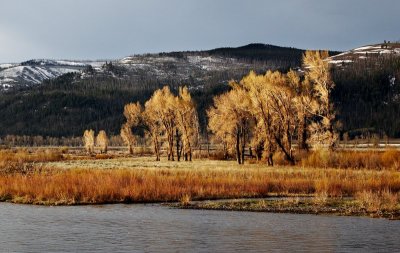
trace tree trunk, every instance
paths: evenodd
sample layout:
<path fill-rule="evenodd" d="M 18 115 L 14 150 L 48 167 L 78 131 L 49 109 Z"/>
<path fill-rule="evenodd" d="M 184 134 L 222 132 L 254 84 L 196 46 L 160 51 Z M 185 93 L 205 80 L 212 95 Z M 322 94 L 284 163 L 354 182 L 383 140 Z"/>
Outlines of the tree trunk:
<path fill-rule="evenodd" d="M 180 141 L 178 129 L 176 129 L 176 137 L 175 135 L 176 141 L 176 147 L 177 157 L 177 161 L 180 161 L 181 154 L 180 149 Z"/>
<path fill-rule="evenodd" d="M 304 150 L 308 151 L 309 149 L 307 142 L 307 121 L 305 116 L 301 117 L 300 118 L 301 122 L 299 124 L 300 126 L 298 132 L 298 145 L 300 150 Z"/>
<path fill-rule="evenodd" d="M 156 140 L 153 140 L 154 147 L 154 151 L 156 156 L 156 161 L 160 161 L 160 154 L 158 142 L 158 139 L 154 139 Z"/>
<path fill-rule="evenodd" d="M 242 141 L 240 142 L 242 142 L 241 145 L 241 163 L 244 164 L 245 156 L 245 145 L 246 141 L 245 138 L 245 134 L 244 127 L 242 127 L 241 132 Z"/>
<path fill-rule="evenodd" d="M 236 155 L 238 164 L 241 164 L 240 146 L 240 136 L 239 131 L 238 129 L 236 136 Z"/>
<path fill-rule="evenodd" d="M 273 159 L 273 155 L 271 152 L 268 156 L 268 165 L 270 166 L 274 166 Z"/>
<path fill-rule="evenodd" d="M 171 133 L 169 133 L 168 138 L 168 160 L 170 161 L 174 161 L 173 143 L 174 139 L 173 136 L 173 132 Z"/>
<path fill-rule="evenodd" d="M 224 142 L 223 146 L 224 160 L 227 160 L 228 158 L 227 144 Z"/>
<path fill-rule="evenodd" d="M 187 141 L 187 150 L 185 150 L 185 161 L 188 161 L 188 153 L 189 155 L 189 161 L 192 161 L 192 149 L 189 141 Z"/>

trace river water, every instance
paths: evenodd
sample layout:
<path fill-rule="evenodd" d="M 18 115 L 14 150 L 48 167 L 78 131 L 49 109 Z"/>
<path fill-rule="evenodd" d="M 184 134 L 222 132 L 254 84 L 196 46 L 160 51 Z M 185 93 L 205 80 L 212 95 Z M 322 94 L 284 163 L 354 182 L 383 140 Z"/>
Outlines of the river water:
<path fill-rule="evenodd" d="M 400 252 L 400 221 L 354 217 L 262 213 L 172 209 L 158 205 L 112 205 L 90 206 L 50 207 L 0 203 L 0 252 L 235 252 L 265 252 L 272 251 L 291 252 L 295 251 L 318 252 Z"/>

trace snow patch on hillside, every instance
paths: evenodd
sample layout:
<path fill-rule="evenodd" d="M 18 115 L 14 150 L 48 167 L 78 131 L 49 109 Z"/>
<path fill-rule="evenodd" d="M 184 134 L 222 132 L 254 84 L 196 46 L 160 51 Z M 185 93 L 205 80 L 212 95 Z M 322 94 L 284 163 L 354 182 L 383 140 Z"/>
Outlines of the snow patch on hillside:
<path fill-rule="evenodd" d="M 60 66 L 54 65 L 46 66 L 39 62 L 39 65 L 17 66 L 11 66 L 5 69 L 0 70 L 0 87 L 3 87 L 4 89 L 8 89 L 16 85 L 23 85 L 25 86 L 41 84 L 44 80 L 57 77 L 63 74 L 71 72 L 77 72 L 81 69 L 73 66 Z"/>
<path fill-rule="evenodd" d="M 328 58 L 329 63 L 337 65 L 343 65 L 344 63 L 348 63 L 353 62 L 358 59 L 366 59 L 372 55 L 379 56 L 377 55 L 386 56 L 392 55 L 396 56 L 400 56 L 400 43 L 392 43 L 390 44 L 380 44 L 364 46 L 353 49 Z"/>

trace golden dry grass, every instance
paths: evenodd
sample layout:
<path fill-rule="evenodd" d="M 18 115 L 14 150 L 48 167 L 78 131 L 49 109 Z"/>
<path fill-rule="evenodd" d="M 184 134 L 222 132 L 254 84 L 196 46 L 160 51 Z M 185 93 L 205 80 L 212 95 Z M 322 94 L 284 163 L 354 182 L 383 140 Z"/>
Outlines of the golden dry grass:
<path fill-rule="evenodd" d="M 375 212 L 392 211 L 400 209 L 400 192 L 393 192 L 386 190 L 378 191 L 374 192 L 364 190 L 366 191 L 359 192 L 355 194 L 356 200 L 360 203 L 358 204 L 368 212 Z"/>
<path fill-rule="evenodd" d="M 13 173 L 17 172 L 22 173 L 27 173 L 33 170 L 32 162 L 33 163 L 53 162 L 63 160 L 64 158 L 62 149 L 43 149 L 35 150 L 35 152 L 30 152 L 26 149 L 16 149 L 14 150 L 8 149 L 4 150 L 0 150 L 0 174 L 5 173 Z"/>
<path fill-rule="evenodd" d="M 322 199 L 328 197 L 354 196 L 358 193 L 368 191 L 374 192 L 387 191 L 395 193 L 400 192 L 400 172 L 394 171 L 360 170 L 326 169 L 317 169 L 288 167 L 272 168 L 256 165 L 242 167 L 221 161 L 213 161 L 203 162 L 207 164 L 213 164 L 213 167 L 206 168 L 202 167 L 203 161 L 188 163 L 181 163 L 182 167 L 140 168 L 106 169 L 48 169 L 39 173 L 24 174 L 14 173 L 0 176 L 0 199 L 23 203 L 66 204 L 117 203 L 180 201 L 207 199 L 253 197 L 261 197 L 277 195 L 285 196 L 294 195 L 314 194 Z M 145 162 L 141 158 L 140 163 L 145 167 Z M 105 162 L 111 160 L 91 161 L 94 162 Z M 131 159 L 132 163 L 136 163 L 135 159 Z"/>
<path fill-rule="evenodd" d="M 69 159 L 68 155 L 56 150 L 50 151 L 40 150 L 32 153 L 25 150 L 2 150 L 0 154 L 0 189 L 0 200 L 22 203 L 49 204 L 88 204 L 180 201 L 185 204 L 192 200 L 230 198 L 305 195 L 314 195 L 318 201 L 323 202 L 330 197 L 354 196 L 367 206 L 378 202 L 372 197 L 368 198 L 368 194 L 377 194 L 380 203 L 393 202 L 385 192 L 398 195 L 400 191 L 400 172 L 392 167 L 398 160 L 398 151 L 388 151 L 373 155 L 379 156 L 380 162 L 385 161 L 391 169 L 366 169 L 361 166 L 356 169 L 339 169 L 329 168 L 330 162 L 320 168 L 288 166 L 284 167 L 269 167 L 261 163 L 246 164 L 241 166 L 232 161 L 198 160 L 191 162 L 170 162 L 165 159 L 157 162 L 151 157 L 142 157 L 130 158 L 105 155 L 83 159 Z M 350 156 L 341 163 L 354 159 L 359 163 L 369 153 L 354 153 L 335 155 L 337 157 Z M 311 154 L 308 166 L 325 154 Z M 15 170 L 4 171 L 2 164 L 14 164 Z M 41 166 L 33 165 L 39 161 Z M 29 167 L 29 174 L 24 168 Z"/>
<path fill-rule="evenodd" d="M 400 151 L 395 149 L 388 149 L 384 151 L 340 151 L 332 152 L 325 150 L 317 150 L 310 153 L 306 155 L 301 159 L 300 164 L 305 167 L 324 168 L 335 168 L 364 169 L 362 168 L 371 169 L 389 169 L 400 170 Z"/>
<path fill-rule="evenodd" d="M 0 161 L 3 162 L 21 162 L 25 163 L 30 162 L 44 162 L 59 161 L 63 159 L 63 155 L 62 155 L 64 151 L 61 149 L 39 149 L 34 151 L 36 152 L 31 152 L 26 149 L 17 149 L 13 150 L 9 149 L 4 149 L 6 150 L 0 150 Z"/>

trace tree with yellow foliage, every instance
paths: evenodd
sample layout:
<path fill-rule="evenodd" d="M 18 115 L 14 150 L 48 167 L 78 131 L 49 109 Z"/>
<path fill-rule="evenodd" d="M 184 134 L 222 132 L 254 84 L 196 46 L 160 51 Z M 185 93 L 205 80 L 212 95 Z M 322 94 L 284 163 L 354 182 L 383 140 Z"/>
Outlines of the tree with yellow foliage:
<path fill-rule="evenodd" d="M 145 129 L 147 134 L 150 138 L 153 145 L 155 156 L 156 154 L 156 161 L 160 161 L 160 150 L 161 142 L 160 138 L 162 134 L 162 124 L 157 112 L 154 107 L 152 103 L 147 103 L 149 102 L 148 100 L 145 104 L 145 108 L 142 114 L 142 117 Z"/>
<path fill-rule="evenodd" d="M 336 133 L 334 124 L 336 116 L 332 101 L 331 100 L 332 92 L 335 85 L 331 78 L 329 64 L 326 60 L 329 56 L 328 51 L 307 51 L 303 57 L 303 64 L 306 68 L 305 81 L 312 89 L 312 103 L 310 103 L 310 112 L 316 119 L 309 126 L 310 135 L 309 142 L 312 146 L 317 146 L 333 148 L 338 138 L 338 134 Z"/>
<path fill-rule="evenodd" d="M 179 87 L 179 94 L 176 98 L 176 118 L 177 130 L 181 133 L 182 137 L 183 145 L 183 153 L 185 161 L 192 161 L 192 150 L 193 144 L 197 141 L 199 130 L 199 125 L 198 121 L 197 112 L 193 101 L 187 87 Z"/>
<path fill-rule="evenodd" d="M 150 99 L 145 103 L 146 110 L 148 110 L 147 114 L 148 118 L 160 121 L 164 129 L 168 144 L 167 153 L 168 160 L 174 161 L 174 136 L 176 128 L 176 115 L 175 96 L 171 92 L 168 86 L 166 86 L 161 89 L 155 91 Z"/>
<path fill-rule="evenodd" d="M 234 150 L 238 164 L 244 164 L 245 147 L 248 141 L 249 131 L 251 126 L 252 116 L 249 109 L 250 105 L 250 100 L 248 99 L 248 95 L 244 89 L 232 82 L 233 89 L 230 91 L 214 98 L 214 104 L 207 112 L 209 119 L 208 127 L 218 139 L 223 141 L 231 152 Z"/>
<path fill-rule="evenodd" d="M 250 110 L 256 121 L 256 129 L 253 134 L 253 139 L 252 143 L 256 146 L 256 154 L 263 144 L 264 154 L 269 165 L 273 165 L 272 156 L 278 148 L 282 151 L 289 162 L 294 163 L 294 156 L 292 148 L 293 139 L 297 125 L 297 119 L 295 103 L 295 93 L 288 82 L 288 77 L 277 71 L 269 71 L 264 75 L 257 75 L 253 72 L 243 78 L 239 84 L 247 93 L 251 102 Z"/>
<path fill-rule="evenodd" d="M 84 131 L 83 140 L 84 146 L 86 150 L 89 154 L 92 154 L 94 151 L 95 138 L 95 134 L 93 130 L 89 129 L 91 130 L 86 130 Z"/>
<path fill-rule="evenodd" d="M 135 135 L 131 132 L 133 127 L 137 127 L 141 125 L 142 117 L 142 113 L 143 109 L 139 102 L 135 103 L 130 103 L 124 106 L 124 113 L 123 113 L 126 119 L 126 123 L 122 126 L 120 134 L 124 142 L 127 146 L 130 154 L 133 154 L 133 146 L 137 143 L 137 139 Z"/>
<path fill-rule="evenodd" d="M 96 143 L 100 148 L 100 152 L 103 153 L 107 153 L 108 147 L 108 138 L 106 132 L 103 130 L 101 130 L 98 134 L 96 138 Z"/>
<path fill-rule="evenodd" d="M 287 74 L 288 84 L 291 88 L 295 94 L 294 103 L 296 109 L 298 122 L 297 131 L 297 139 L 298 149 L 309 151 L 309 146 L 308 139 L 310 135 L 308 127 L 312 120 L 313 114 L 311 113 L 311 109 L 313 104 L 312 95 L 312 87 L 308 81 L 302 81 L 300 77 L 296 71 L 290 70 Z"/>
<path fill-rule="evenodd" d="M 136 142 L 136 140 L 132 132 L 131 127 L 128 123 L 124 123 L 126 124 L 123 124 L 120 131 L 120 135 L 123 141 L 128 148 L 129 154 L 133 154 L 133 147 Z"/>

